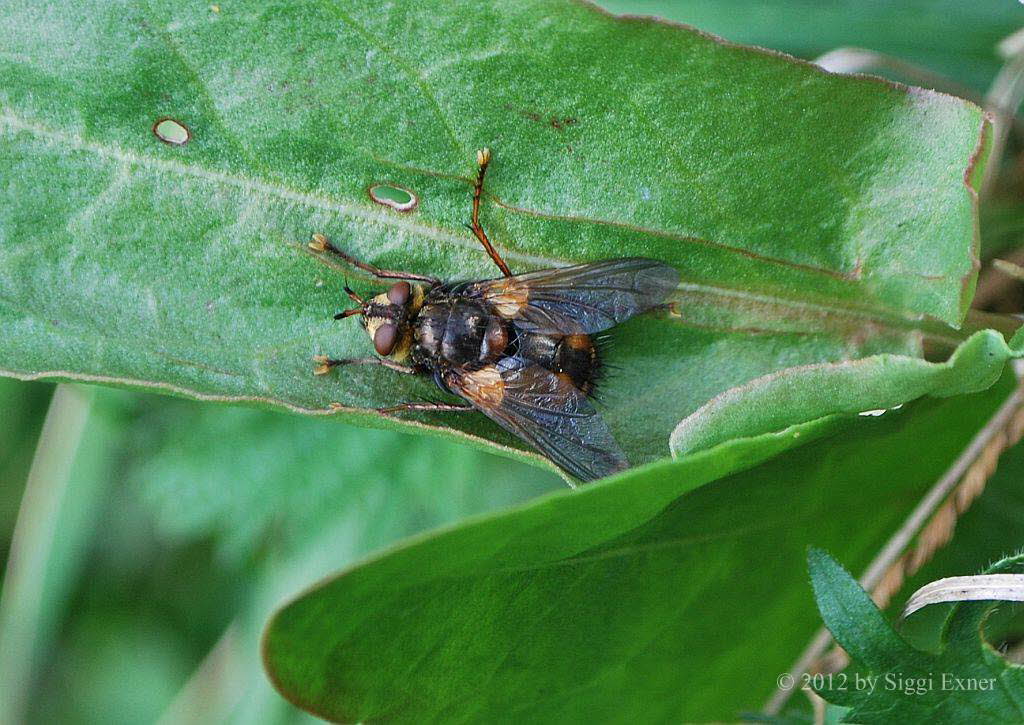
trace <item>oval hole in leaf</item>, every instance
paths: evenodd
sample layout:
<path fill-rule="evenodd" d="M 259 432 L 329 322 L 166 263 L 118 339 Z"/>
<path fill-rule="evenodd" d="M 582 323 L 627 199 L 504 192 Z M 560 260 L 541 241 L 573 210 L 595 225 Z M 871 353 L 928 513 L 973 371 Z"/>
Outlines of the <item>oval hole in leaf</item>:
<path fill-rule="evenodd" d="M 418 201 L 417 197 L 410 191 L 401 187 L 385 184 L 374 184 L 369 189 L 369 195 L 375 202 L 395 209 L 401 212 L 406 212 L 410 211 L 417 205 Z"/>
<path fill-rule="evenodd" d="M 173 118 L 166 117 L 157 120 L 153 125 L 152 130 L 155 136 L 162 141 L 171 145 L 181 146 L 186 144 L 191 139 L 191 134 L 189 130 L 185 125 Z"/>

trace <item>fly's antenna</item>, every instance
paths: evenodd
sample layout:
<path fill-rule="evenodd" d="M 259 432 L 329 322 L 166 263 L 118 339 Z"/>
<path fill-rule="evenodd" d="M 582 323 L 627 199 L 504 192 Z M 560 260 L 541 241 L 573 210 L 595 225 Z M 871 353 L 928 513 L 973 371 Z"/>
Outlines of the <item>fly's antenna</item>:
<path fill-rule="evenodd" d="M 334 319 L 338 320 L 357 315 L 364 315 L 366 310 L 366 302 L 347 285 L 347 280 L 343 288 L 350 299 L 360 306 L 359 307 L 345 310 L 335 315 Z"/>

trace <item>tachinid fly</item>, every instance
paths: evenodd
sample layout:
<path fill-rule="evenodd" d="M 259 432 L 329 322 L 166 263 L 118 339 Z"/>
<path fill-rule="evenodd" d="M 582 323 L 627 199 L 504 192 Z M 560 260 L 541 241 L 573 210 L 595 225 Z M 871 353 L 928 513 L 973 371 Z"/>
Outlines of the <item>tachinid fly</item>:
<path fill-rule="evenodd" d="M 406 374 L 430 375 L 441 389 L 464 399 L 468 404 L 405 403 L 380 410 L 385 413 L 404 411 L 479 411 L 536 448 L 569 474 L 586 482 L 626 469 L 629 462 L 590 400 L 602 360 L 591 336 L 661 304 L 680 281 L 678 271 L 663 263 L 642 257 L 624 258 L 513 275 L 479 224 L 480 199 L 490 154 L 486 148 L 476 154 L 479 168 L 473 195 L 471 229 L 504 276 L 484 281 L 449 283 L 425 275 L 380 269 L 360 261 L 334 247 L 323 235 L 315 234 L 309 247 L 319 252 L 329 252 L 379 278 L 400 280 L 383 293 L 365 300 L 346 286 L 344 291 L 359 306 L 336 315 L 336 319 L 358 315 L 379 356 L 338 360 L 318 355 L 318 375 L 344 364 L 378 364 Z"/>

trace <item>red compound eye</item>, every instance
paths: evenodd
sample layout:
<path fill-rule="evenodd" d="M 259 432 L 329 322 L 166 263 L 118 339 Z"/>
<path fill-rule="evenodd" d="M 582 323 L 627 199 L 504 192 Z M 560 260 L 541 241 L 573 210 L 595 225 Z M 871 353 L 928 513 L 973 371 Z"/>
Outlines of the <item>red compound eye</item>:
<path fill-rule="evenodd" d="M 390 323 L 384 323 L 378 328 L 374 334 L 373 340 L 374 346 L 378 354 L 384 356 L 390 355 L 394 348 L 397 341 L 398 333 L 397 325 Z"/>
<path fill-rule="evenodd" d="M 411 292 L 411 287 L 408 281 L 402 281 L 395 284 L 388 290 L 387 295 L 388 300 L 394 305 L 404 305 L 408 302 Z"/>

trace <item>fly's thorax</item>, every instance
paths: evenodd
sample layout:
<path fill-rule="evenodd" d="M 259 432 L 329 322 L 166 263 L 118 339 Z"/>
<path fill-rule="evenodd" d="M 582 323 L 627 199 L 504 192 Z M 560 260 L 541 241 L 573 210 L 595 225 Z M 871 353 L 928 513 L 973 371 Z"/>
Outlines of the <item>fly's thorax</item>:
<path fill-rule="evenodd" d="M 399 283 L 390 290 L 375 296 L 368 301 L 365 312 L 362 318 L 366 330 L 379 354 L 399 362 L 408 359 L 413 342 L 412 324 L 422 307 L 425 294 L 422 286 L 405 283 Z M 396 295 L 395 289 L 400 289 L 401 294 Z M 409 285 L 404 290 L 402 284 Z"/>
<path fill-rule="evenodd" d="M 415 341 L 424 355 L 429 358 L 440 357 L 441 346 L 447 326 L 450 307 L 446 302 L 429 302 L 421 308 L 420 313 L 413 324 Z"/>
<path fill-rule="evenodd" d="M 413 325 L 415 344 L 422 355 L 428 358 L 456 365 L 497 360 L 504 352 L 511 338 L 510 324 L 493 316 L 485 305 L 478 301 L 453 295 L 447 298 L 428 302 L 422 308 Z"/>

